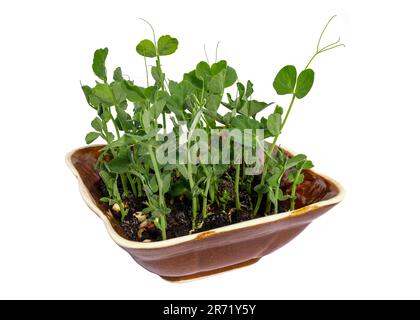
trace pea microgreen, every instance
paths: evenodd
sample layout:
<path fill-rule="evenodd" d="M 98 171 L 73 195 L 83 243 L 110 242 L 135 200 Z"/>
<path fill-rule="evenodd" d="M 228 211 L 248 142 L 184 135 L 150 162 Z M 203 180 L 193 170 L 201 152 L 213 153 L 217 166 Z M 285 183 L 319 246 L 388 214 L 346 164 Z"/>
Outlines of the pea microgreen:
<path fill-rule="evenodd" d="M 211 64 L 207 61 L 199 61 L 193 70 L 184 73 L 180 81 L 171 80 L 164 72 L 161 61 L 177 51 L 179 44 L 177 39 L 169 35 L 163 35 L 157 38 L 153 27 L 146 21 L 152 32 L 152 38 L 140 40 L 135 48 L 145 67 L 146 83 L 142 86 L 125 76 L 118 66 L 110 77 L 107 66 L 108 48 L 102 48 L 95 51 L 91 68 L 98 79 L 93 87 L 83 85 L 82 89 L 87 102 L 96 112 L 85 140 L 88 145 L 100 138 L 107 143 L 102 147 L 96 166 L 107 193 L 101 200 L 119 212 L 122 222 L 132 211 L 128 200 L 133 198 L 142 200 L 144 207 L 142 211 L 161 233 L 162 239 L 167 239 L 168 221 L 175 201 L 186 201 L 191 207 L 191 233 L 203 227 L 211 215 L 220 212 L 230 217 L 232 211 L 251 210 L 253 218 L 261 214 L 279 213 L 279 203 L 288 202 L 291 210 L 295 210 L 298 186 L 304 181 L 305 171 L 314 166 L 304 155 L 287 156 L 277 144 L 297 99 L 304 99 L 313 87 L 315 73 L 309 67 L 319 54 L 344 45 L 338 41 L 321 47 L 322 37 L 333 16 L 322 31 L 315 52 L 303 70 L 299 72 L 295 66 L 287 65 L 279 70 L 273 81 L 273 87 L 278 96 L 288 95 L 290 99 L 285 114 L 279 105 L 253 99 L 254 87 L 252 81 L 240 82 L 236 70 L 223 59 Z M 259 154 L 256 159 L 262 169 L 256 177 L 245 174 L 252 166 L 244 162 L 238 162 L 233 151 L 227 155 L 227 163 L 209 163 L 205 157 L 221 159 L 222 155 L 214 154 L 220 148 L 231 147 L 242 152 L 249 151 Z M 162 148 L 171 136 L 178 142 L 178 146 L 167 151 L 176 154 L 176 164 L 160 162 Z M 244 138 L 237 140 L 215 131 L 223 128 L 229 133 L 234 130 L 243 133 L 242 138 L 251 131 L 251 142 L 246 142 Z M 257 130 L 264 131 L 263 138 L 273 137 L 273 143 L 263 143 L 262 157 L 258 151 Z M 221 145 L 209 152 L 211 141 L 221 141 Z M 287 193 L 283 187 L 284 180 L 291 185 L 291 192 Z M 267 118 L 261 117 L 261 111 L 272 108 Z M 245 198 L 254 200 L 252 204 L 244 205 Z M 228 111 L 223 113 L 220 106 L 226 107 Z M 212 139 L 201 138 L 203 133 Z M 265 197 L 265 208 L 260 208 Z M 189 133 L 185 139 L 185 127 Z M 168 123 L 173 123 L 170 131 Z"/>

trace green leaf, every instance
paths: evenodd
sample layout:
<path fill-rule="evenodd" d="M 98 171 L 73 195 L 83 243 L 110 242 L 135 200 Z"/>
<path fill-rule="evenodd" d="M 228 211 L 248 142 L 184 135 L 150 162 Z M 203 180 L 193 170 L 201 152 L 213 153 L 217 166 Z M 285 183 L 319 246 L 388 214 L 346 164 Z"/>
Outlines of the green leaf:
<path fill-rule="evenodd" d="M 196 70 L 194 70 L 192 71 L 184 74 L 183 79 L 185 81 L 190 83 L 195 87 L 201 89 L 203 86 L 203 81 L 196 76 Z"/>
<path fill-rule="evenodd" d="M 168 35 L 163 35 L 165 36 L 161 36 L 158 40 L 158 52 L 160 56 L 170 55 L 176 51 L 178 47 L 178 40 Z"/>
<path fill-rule="evenodd" d="M 240 82 L 237 83 L 237 88 L 239 95 L 240 98 L 244 97 L 245 93 L 245 86 Z"/>
<path fill-rule="evenodd" d="M 216 112 L 218 109 L 220 105 L 220 95 L 217 93 L 209 93 L 206 97 L 206 108 L 211 111 Z"/>
<path fill-rule="evenodd" d="M 260 184 L 254 187 L 254 191 L 260 194 L 260 193 L 263 194 L 267 193 L 269 190 L 268 186 L 266 185 L 262 185 Z"/>
<path fill-rule="evenodd" d="M 116 201 L 112 199 L 107 197 L 103 197 L 99 199 L 101 200 L 99 201 L 104 202 L 110 204 L 108 205 L 113 205 L 115 202 Z"/>
<path fill-rule="evenodd" d="M 211 77 L 211 69 L 208 63 L 203 61 L 202 61 L 198 63 L 195 70 L 195 74 L 198 79 L 205 81 L 209 78 Z"/>
<path fill-rule="evenodd" d="M 153 193 L 157 193 L 159 189 L 159 188 L 156 177 L 154 174 L 150 180 L 149 186 Z"/>
<path fill-rule="evenodd" d="M 133 84 L 132 82 L 128 81 L 124 81 L 124 85 L 126 93 L 127 99 L 132 102 L 140 102 L 144 101 L 145 97 L 144 88 L 139 87 Z"/>
<path fill-rule="evenodd" d="M 294 167 L 300 163 L 306 160 L 306 155 L 302 154 L 298 154 L 294 156 L 286 161 L 285 168 L 286 169 L 288 169 Z"/>
<path fill-rule="evenodd" d="M 86 100 L 90 106 L 96 110 L 98 110 L 98 103 L 95 102 L 97 101 L 93 101 L 92 98 L 94 97 L 92 92 L 92 88 L 86 85 L 82 85 L 84 86 L 81 86 L 83 92 L 86 99 Z"/>
<path fill-rule="evenodd" d="M 90 132 L 86 135 L 85 140 L 87 144 L 89 144 L 96 140 L 100 135 L 100 133 L 96 132 Z"/>
<path fill-rule="evenodd" d="M 113 75 L 113 79 L 116 81 L 121 81 L 125 80 L 123 78 L 122 71 L 120 67 L 117 67 L 114 71 Z"/>
<path fill-rule="evenodd" d="M 188 194 L 190 191 L 189 185 L 186 179 L 180 179 L 180 180 L 172 185 L 171 185 L 169 193 L 171 197 L 176 198 L 174 197 L 179 197 L 179 196 Z"/>
<path fill-rule="evenodd" d="M 169 173 L 163 176 L 163 192 L 164 194 L 168 192 L 170 188 L 171 184 L 171 173 Z"/>
<path fill-rule="evenodd" d="M 275 136 L 280 134 L 282 117 L 281 116 L 280 114 L 276 113 L 274 113 L 269 116 L 267 120 L 267 127 L 270 133 Z"/>
<path fill-rule="evenodd" d="M 154 118 L 158 118 L 159 116 L 163 111 L 166 104 L 166 98 L 162 98 L 162 99 L 157 100 L 153 105 L 150 110 L 152 115 Z"/>
<path fill-rule="evenodd" d="M 176 165 L 177 169 L 180 173 L 185 179 L 189 179 L 188 172 L 185 165 L 181 164 L 178 164 Z"/>
<path fill-rule="evenodd" d="M 93 94 L 97 97 L 103 102 L 109 105 L 112 105 L 113 103 L 113 93 L 109 85 L 108 84 L 104 84 L 98 83 L 93 89 Z"/>
<path fill-rule="evenodd" d="M 272 203 L 276 203 L 277 201 L 277 199 L 276 199 L 274 190 L 271 188 L 269 188 L 269 193 L 268 191 L 269 198 Z"/>
<path fill-rule="evenodd" d="M 226 113 L 223 117 L 223 122 L 227 124 L 228 125 L 230 125 L 232 118 L 232 112 L 230 112 Z"/>
<path fill-rule="evenodd" d="M 298 178 L 297 179 L 297 183 L 298 185 L 304 182 L 304 175 L 303 174 L 299 174 Z"/>
<path fill-rule="evenodd" d="M 117 104 L 121 104 L 122 102 L 126 100 L 127 97 L 125 87 L 123 83 L 124 82 L 113 82 L 111 85 L 111 86 L 113 93 L 114 96 L 117 103 Z"/>
<path fill-rule="evenodd" d="M 222 72 L 219 73 L 211 77 L 208 83 L 208 87 L 207 85 L 209 91 L 216 94 L 220 94 L 223 93 L 225 86 L 224 87 L 225 79 L 225 74 Z"/>
<path fill-rule="evenodd" d="M 91 125 L 96 131 L 101 132 L 102 132 L 102 122 L 100 118 L 96 117 L 91 123 Z"/>
<path fill-rule="evenodd" d="M 300 99 L 306 96 L 312 88 L 314 80 L 314 71 L 311 69 L 306 69 L 300 73 L 298 77 L 297 82 L 295 93 L 297 98 Z"/>
<path fill-rule="evenodd" d="M 258 113 L 266 108 L 271 105 L 272 105 L 272 103 L 268 103 L 262 102 L 255 100 L 245 101 L 244 106 L 238 111 L 241 113 L 248 116 L 253 117 Z"/>
<path fill-rule="evenodd" d="M 314 167 L 313 163 L 311 162 L 313 161 L 308 160 L 307 161 L 306 160 L 302 166 L 302 169 L 310 169 Z"/>
<path fill-rule="evenodd" d="M 274 167 L 272 172 L 271 174 L 267 180 L 268 185 L 273 188 L 278 187 L 278 180 L 280 176 L 281 172 L 281 171 L 278 167 Z"/>
<path fill-rule="evenodd" d="M 294 90 L 296 83 L 297 72 L 295 67 L 291 65 L 289 65 L 284 67 L 279 71 L 274 80 L 273 85 L 274 88 L 279 95 L 290 94 L 294 92 Z"/>
<path fill-rule="evenodd" d="M 228 66 L 226 70 L 226 73 L 224 87 L 227 88 L 231 86 L 236 82 L 237 78 L 237 74 L 235 70 L 231 67 Z"/>
<path fill-rule="evenodd" d="M 105 110 L 99 114 L 100 117 L 103 121 L 104 122 L 106 123 L 110 121 L 111 119 L 111 113 Z"/>
<path fill-rule="evenodd" d="M 99 174 L 106 186 L 109 193 L 110 194 L 112 194 L 113 184 L 114 184 L 114 180 L 108 172 L 104 170 L 101 170 L 99 173 Z"/>
<path fill-rule="evenodd" d="M 105 48 L 101 49 L 97 49 L 94 54 L 93 65 L 92 63 L 92 68 L 96 76 L 100 79 L 104 81 L 108 80 L 107 79 L 107 72 L 106 68 L 105 63 L 108 53 L 108 48 Z"/>
<path fill-rule="evenodd" d="M 183 119 L 184 117 L 184 87 L 180 84 L 176 82 L 172 81 L 169 82 L 169 87 L 170 95 L 167 100 L 167 108 L 177 116 L 178 118 Z"/>
<path fill-rule="evenodd" d="M 240 114 L 233 118 L 231 123 L 231 127 L 243 130 L 244 129 L 263 129 L 262 124 L 256 120 Z"/>
<path fill-rule="evenodd" d="M 213 165 L 214 174 L 217 176 L 221 176 L 229 169 L 229 165 L 225 164 L 217 164 Z"/>
<path fill-rule="evenodd" d="M 136 52 L 142 56 L 151 58 L 156 57 L 156 50 L 155 46 L 153 42 L 147 39 L 143 39 L 136 47 Z"/>
<path fill-rule="evenodd" d="M 146 88 L 145 87 L 144 94 L 146 98 L 147 99 L 152 100 L 155 94 L 158 89 L 157 87 L 153 85 L 154 86 L 150 86 Z"/>
<path fill-rule="evenodd" d="M 150 126 L 151 120 L 151 119 L 149 111 L 147 111 L 147 110 L 143 113 L 142 118 L 143 127 L 146 133 L 148 133 L 151 129 L 151 124 Z"/>
<path fill-rule="evenodd" d="M 156 66 L 152 66 L 151 71 L 152 76 L 156 83 L 160 84 L 164 81 L 165 77 L 165 74 L 160 71 L 159 70 Z"/>
<path fill-rule="evenodd" d="M 277 114 L 283 115 L 284 111 L 282 107 L 277 105 L 274 111 L 274 113 L 279 113 Z"/>
<path fill-rule="evenodd" d="M 227 62 L 224 60 L 222 60 L 213 64 L 212 65 L 210 69 L 212 75 L 216 75 L 223 71 L 226 71 L 227 67 Z"/>
<path fill-rule="evenodd" d="M 248 98 L 253 94 L 254 90 L 253 91 L 253 86 L 252 82 L 248 80 L 247 83 L 245 95 Z"/>
<path fill-rule="evenodd" d="M 89 103 L 89 97 L 90 97 L 92 93 L 92 89 L 88 86 L 86 85 L 82 85 L 81 87 L 85 97 L 88 103 Z"/>
<path fill-rule="evenodd" d="M 130 164 L 130 160 L 129 159 L 124 157 L 125 158 L 118 158 L 112 159 L 109 163 L 109 167 L 111 171 L 111 172 L 115 173 L 119 173 L 119 174 L 127 172 L 129 169 Z"/>
<path fill-rule="evenodd" d="M 260 120 L 260 121 L 262 124 L 264 128 L 268 130 L 267 127 L 267 119 L 264 117 L 263 116 Z M 272 136 L 271 134 L 270 136 Z"/>
<path fill-rule="evenodd" d="M 111 132 L 107 132 L 106 137 L 108 141 L 113 141 L 115 138 L 114 134 Z"/>
<path fill-rule="evenodd" d="M 120 107 L 116 107 L 117 117 L 116 121 L 117 119 L 118 126 L 120 129 L 125 131 L 131 129 L 132 125 L 131 121 L 130 123 L 131 117 L 125 110 L 124 110 Z"/>
<path fill-rule="evenodd" d="M 279 189 L 278 196 L 278 201 L 284 201 L 290 198 L 290 196 L 286 194 L 285 195 L 281 189 Z"/>

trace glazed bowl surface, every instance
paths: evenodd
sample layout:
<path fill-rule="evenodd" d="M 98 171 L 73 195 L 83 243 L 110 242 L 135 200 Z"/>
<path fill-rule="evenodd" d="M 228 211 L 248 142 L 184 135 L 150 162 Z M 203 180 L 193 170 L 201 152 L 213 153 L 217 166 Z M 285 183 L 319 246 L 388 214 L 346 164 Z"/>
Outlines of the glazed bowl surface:
<path fill-rule="evenodd" d="M 66 162 L 78 180 L 81 194 L 88 207 L 99 216 L 104 223 L 107 230 L 112 239 L 132 256 L 135 261 L 146 269 L 168 280 L 175 281 L 197 278 L 251 264 L 286 244 L 299 234 L 314 220 L 329 210 L 343 199 L 345 192 L 339 183 L 330 178 L 311 171 L 305 171 L 305 182 L 299 187 L 298 192 L 297 210 L 287 212 L 246 221 L 203 232 L 162 241 L 146 243 L 132 241 L 127 239 L 118 222 L 111 213 L 106 205 L 100 202 L 101 195 L 96 183 L 100 178 L 94 168 L 101 146 L 91 146 L 77 149 L 67 154 Z"/>

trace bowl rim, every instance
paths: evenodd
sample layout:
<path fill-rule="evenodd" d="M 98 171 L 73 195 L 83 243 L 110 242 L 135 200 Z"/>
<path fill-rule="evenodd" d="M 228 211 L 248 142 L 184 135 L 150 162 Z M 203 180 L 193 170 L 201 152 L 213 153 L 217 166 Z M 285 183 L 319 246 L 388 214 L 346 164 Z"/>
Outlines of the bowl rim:
<path fill-rule="evenodd" d="M 65 159 L 67 165 L 70 169 L 77 179 L 81 196 L 88 206 L 103 222 L 109 235 L 119 246 L 129 249 L 156 249 L 174 246 L 187 242 L 200 239 L 212 235 L 225 233 L 240 229 L 273 222 L 293 217 L 300 216 L 319 208 L 336 204 L 342 201 L 345 196 L 345 190 L 341 184 L 335 180 L 323 174 L 321 174 L 313 170 L 308 170 L 320 176 L 336 187 L 338 191 L 337 195 L 329 199 L 320 201 L 312 204 L 292 211 L 288 211 L 280 214 L 261 217 L 221 227 L 201 232 L 170 239 L 153 242 L 145 243 L 126 239 L 119 235 L 114 228 L 108 218 L 100 209 L 96 204 L 89 190 L 82 180 L 79 173 L 73 164 L 71 158 L 73 154 L 81 150 L 99 146 L 101 144 L 93 144 L 88 146 L 78 147 L 67 153 Z M 281 147 L 292 154 L 296 154 L 288 148 Z"/>

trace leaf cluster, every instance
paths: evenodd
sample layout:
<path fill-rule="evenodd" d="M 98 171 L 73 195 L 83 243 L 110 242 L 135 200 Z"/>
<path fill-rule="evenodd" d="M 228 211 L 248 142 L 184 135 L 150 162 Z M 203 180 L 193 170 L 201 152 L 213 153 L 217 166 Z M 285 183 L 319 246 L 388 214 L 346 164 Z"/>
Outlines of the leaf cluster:
<path fill-rule="evenodd" d="M 112 206 L 117 204 L 123 221 L 130 212 L 126 201 L 131 197 L 142 198 L 145 207 L 143 211 L 162 233 L 162 238 L 166 240 L 167 218 L 171 213 L 170 203 L 184 198 L 191 202 L 192 214 L 192 232 L 200 228 L 206 220 L 212 207 L 217 206 L 227 211 L 231 198 L 235 197 L 236 209 L 241 209 L 240 192 L 246 192 L 251 197 L 257 196 L 253 215 L 278 212 L 279 203 L 290 201 L 290 210 L 294 209 L 297 186 L 304 181 L 304 171 L 313 167 L 312 163 L 302 153 L 289 158 L 279 147 L 276 151 L 275 146 L 287 121 L 296 98 L 301 99 L 307 96 L 314 84 L 315 73 L 308 66 L 298 74 L 296 67 L 288 65 L 279 70 L 273 81 L 273 88 L 278 95 L 289 95 L 291 99 L 287 111 L 272 102 L 262 102 L 253 98 L 254 86 L 251 81 L 240 82 L 235 69 L 222 59 L 211 64 L 205 61 L 198 62 L 193 70 L 184 73 L 180 81 L 170 80 L 163 71 L 161 60 L 175 53 L 179 45 L 178 40 L 170 35 L 163 35 L 156 40 L 153 29 L 153 39 L 142 39 L 135 48 L 144 61 L 147 82 L 141 86 L 125 75 L 119 67 L 114 70 L 111 79 L 107 67 L 108 47 L 95 50 L 91 69 L 98 78 L 93 86 L 81 85 L 88 105 L 97 112 L 91 123 L 92 130 L 86 134 L 85 140 L 88 145 L 100 138 L 105 142 L 97 162 L 96 167 L 108 193 L 102 200 Z M 237 164 L 232 154 L 228 164 L 208 164 L 201 153 L 196 162 L 191 161 L 200 143 L 193 137 L 198 128 L 204 130 L 213 138 L 213 128 L 235 129 L 241 131 L 263 129 L 265 137 L 274 137 L 273 144 L 263 144 L 264 156 L 262 173 L 257 177 L 245 175 L 248 164 Z M 167 152 L 174 152 L 179 159 L 182 149 L 187 155 L 186 163 L 179 161 L 175 164 L 158 162 L 159 151 L 170 135 L 180 142 L 186 127 L 189 132 L 188 139 L 174 147 L 169 145 Z M 235 194 L 220 190 L 221 180 L 231 180 L 235 188 Z M 253 134 L 252 145 L 239 142 L 241 150 L 250 149 L 255 152 L 258 142 Z M 287 195 L 282 188 L 282 181 L 286 180 L 293 185 L 292 192 Z M 273 109 L 267 118 L 261 117 L 260 113 L 268 108 Z M 218 136 L 224 145 L 238 143 Z M 266 196 L 266 208 L 259 207 Z M 315 56 L 325 49 L 318 46 Z M 221 106 L 227 107 L 228 112 L 222 112 Z M 203 141 L 209 147 L 209 141 Z"/>

